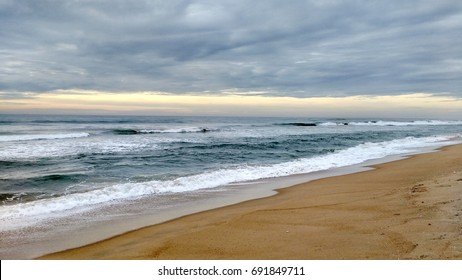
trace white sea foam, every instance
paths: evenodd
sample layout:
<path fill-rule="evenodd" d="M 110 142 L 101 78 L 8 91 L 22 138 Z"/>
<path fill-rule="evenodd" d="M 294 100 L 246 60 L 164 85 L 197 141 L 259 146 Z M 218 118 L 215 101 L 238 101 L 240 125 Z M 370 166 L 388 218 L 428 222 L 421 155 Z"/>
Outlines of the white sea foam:
<path fill-rule="evenodd" d="M 42 141 L 14 142 L 6 143 L 0 150 L 0 160 L 16 160 L 20 159 L 31 160 L 35 159 L 59 157 L 93 153 L 117 153 L 133 151 L 142 149 L 151 150 L 160 149 L 158 144 L 150 142 L 146 139 L 140 139 L 136 142 L 134 142 L 129 139 L 97 139 L 83 138 L 81 139 L 65 139 L 57 141 Z"/>
<path fill-rule="evenodd" d="M 423 148 L 441 145 L 443 141 L 451 140 L 451 137 L 433 137 L 415 138 L 411 137 L 378 143 L 366 143 L 329 154 L 309 158 L 305 158 L 277 164 L 252 166 L 244 165 L 202 173 L 196 175 L 178 178 L 174 180 L 116 184 L 85 192 L 71 194 L 59 197 L 0 207 L 0 229 L 5 230 L 24 226 L 26 224 L 33 224 L 52 216 L 59 216 L 86 210 L 105 204 L 119 201 L 136 199 L 148 195 L 153 195 L 165 193 L 178 193 L 213 188 L 232 183 L 240 182 L 305 173 L 358 164 L 370 160 L 392 155 L 415 152 Z"/>
<path fill-rule="evenodd" d="M 342 122 L 338 123 L 334 122 L 328 122 L 320 123 L 319 126 L 341 126 L 345 125 L 360 126 L 434 126 L 457 125 L 462 125 L 462 121 L 449 121 L 431 120 L 409 121 L 384 121 L 380 120 L 378 121 L 352 122 Z"/>
<path fill-rule="evenodd" d="M 318 124 L 318 126 L 334 126 L 345 125 L 345 123 L 341 123 L 329 122 L 326 122 Z"/>
<path fill-rule="evenodd" d="M 59 139 L 87 137 L 91 134 L 82 132 L 83 133 L 77 133 L 45 134 L 27 134 L 5 135 L 0 135 L 0 142 L 19 141 L 41 140 Z"/>

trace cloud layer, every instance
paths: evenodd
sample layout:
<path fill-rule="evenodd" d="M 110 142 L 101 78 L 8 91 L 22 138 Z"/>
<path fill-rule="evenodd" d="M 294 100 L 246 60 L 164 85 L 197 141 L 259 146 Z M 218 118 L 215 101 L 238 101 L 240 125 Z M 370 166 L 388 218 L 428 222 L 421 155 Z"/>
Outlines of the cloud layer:
<path fill-rule="evenodd" d="M 462 1 L 449 1 L 320 1 L 204 1 L 84 1 L 34 1 L 0 0 L 0 91 L 11 93 L 50 91 L 60 89 L 82 89 L 118 92 L 125 91 L 159 91 L 177 93 L 225 94 L 229 92 L 253 92 L 258 95 L 291 96 L 295 97 L 398 94 L 414 92 L 444 93 L 462 98 Z"/>

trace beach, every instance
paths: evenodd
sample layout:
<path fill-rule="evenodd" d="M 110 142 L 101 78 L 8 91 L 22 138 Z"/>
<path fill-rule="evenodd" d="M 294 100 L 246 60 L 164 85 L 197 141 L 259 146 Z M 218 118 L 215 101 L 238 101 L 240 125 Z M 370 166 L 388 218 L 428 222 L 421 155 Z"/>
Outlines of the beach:
<path fill-rule="evenodd" d="M 103 241 L 78 248 L 44 256 L 40 259 L 257 259 L 437 259 L 462 259 L 462 145 L 452 145 L 430 153 L 420 154 L 401 160 L 375 165 L 372 170 L 321 179 L 279 190 L 276 195 L 189 215 L 159 224 L 128 232 Z"/>

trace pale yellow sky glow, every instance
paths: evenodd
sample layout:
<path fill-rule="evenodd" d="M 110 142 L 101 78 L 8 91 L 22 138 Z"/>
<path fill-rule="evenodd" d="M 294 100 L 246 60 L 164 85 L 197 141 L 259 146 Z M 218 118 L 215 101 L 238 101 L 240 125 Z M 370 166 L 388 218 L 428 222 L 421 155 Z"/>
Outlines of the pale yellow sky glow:
<path fill-rule="evenodd" d="M 115 93 L 97 91 L 77 90 L 63 90 L 36 94 L 30 93 L 28 99 L 2 99 L 0 94 L 0 111 L 7 113 L 58 113 L 81 114 L 89 113 L 94 114 L 155 115 L 249 116 L 320 117 L 408 117 L 431 118 L 462 118 L 462 100 L 449 96 L 420 93 L 397 95 L 368 96 L 326 97 L 296 98 L 292 97 L 274 97 L 236 93 L 228 95 L 170 94 L 159 92 L 137 92 Z"/>

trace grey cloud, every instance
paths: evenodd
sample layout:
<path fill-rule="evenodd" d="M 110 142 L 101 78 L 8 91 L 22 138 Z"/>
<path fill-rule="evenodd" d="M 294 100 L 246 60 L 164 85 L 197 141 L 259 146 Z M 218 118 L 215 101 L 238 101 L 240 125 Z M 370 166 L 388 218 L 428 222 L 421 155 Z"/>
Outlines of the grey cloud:
<path fill-rule="evenodd" d="M 458 1 L 213 1 L 0 1 L 0 61 L 0 91 L 40 91 L 72 88 L 93 89 L 110 91 L 145 90 L 176 92 L 220 92 L 225 89 L 236 88 L 245 91 L 260 90 L 272 95 L 307 96 L 360 94 L 397 94 L 405 92 L 448 92 L 461 97 L 462 63 L 462 3 Z"/>

